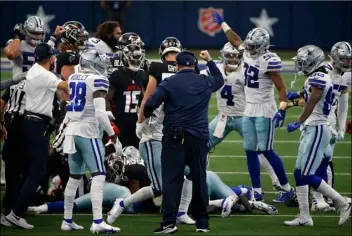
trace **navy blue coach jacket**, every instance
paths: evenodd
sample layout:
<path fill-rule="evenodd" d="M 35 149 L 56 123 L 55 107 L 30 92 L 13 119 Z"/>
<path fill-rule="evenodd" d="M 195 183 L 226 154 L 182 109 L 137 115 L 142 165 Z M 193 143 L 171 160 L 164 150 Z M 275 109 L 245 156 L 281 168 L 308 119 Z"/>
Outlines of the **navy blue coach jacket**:
<path fill-rule="evenodd" d="M 163 133 L 166 134 L 172 128 L 180 128 L 194 136 L 201 139 L 208 140 L 209 136 L 208 123 L 208 107 L 212 92 L 215 92 L 223 86 L 224 80 L 222 75 L 213 60 L 206 63 L 212 76 L 200 75 L 193 70 L 189 69 L 183 69 L 176 74 L 166 79 L 160 83 L 153 94 L 149 97 L 144 106 L 144 113 L 145 117 L 150 117 L 155 109 L 159 107 L 164 101 L 164 107 L 165 117 L 163 123 Z"/>

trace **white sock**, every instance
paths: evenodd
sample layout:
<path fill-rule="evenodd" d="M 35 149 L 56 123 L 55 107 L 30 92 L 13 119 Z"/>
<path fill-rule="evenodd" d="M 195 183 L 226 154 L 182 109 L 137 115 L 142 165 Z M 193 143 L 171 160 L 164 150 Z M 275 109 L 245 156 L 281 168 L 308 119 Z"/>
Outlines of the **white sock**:
<path fill-rule="evenodd" d="M 333 175 L 330 165 L 329 165 L 327 169 L 327 182 L 331 187 L 332 185 Z"/>
<path fill-rule="evenodd" d="M 92 178 L 91 191 L 92 213 L 93 211 L 93 220 L 97 220 L 102 219 L 102 208 L 103 196 L 103 192 L 104 184 L 106 176 L 104 175 L 97 175 Z"/>
<path fill-rule="evenodd" d="M 306 219 L 311 218 L 309 210 L 309 204 L 308 193 L 309 189 L 308 185 L 303 185 L 305 186 L 297 186 L 296 189 L 296 193 L 298 201 L 300 212 L 300 216 Z"/>
<path fill-rule="evenodd" d="M 323 180 L 322 181 L 320 185 L 317 190 L 319 192 L 331 199 L 339 205 L 345 204 L 345 198 L 343 197 L 330 186 Z"/>
<path fill-rule="evenodd" d="M 224 199 L 219 199 L 217 200 L 211 200 L 209 201 L 209 205 L 216 206 L 214 207 L 222 208 L 222 203 Z"/>
<path fill-rule="evenodd" d="M 281 186 L 282 189 L 287 192 L 291 191 L 291 187 L 289 183 L 286 184 Z"/>
<path fill-rule="evenodd" d="M 314 199 L 318 201 L 322 199 L 323 197 L 323 196 L 320 192 L 316 191 L 314 191 L 313 198 Z"/>
<path fill-rule="evenodd" d="M 73 207 L 77 189 L 81 181 L 81 179 L 74 179 L 70 177 L 67 183 L 64 194 L 64 219 L 68 219 L 66 220 L 72 219 Z"/>
<path fill-rule="evenodd" d="M 48 211 L 48 205 L 46 204 L 44 204 L 37 207 L 40 209 L 41 213 L 47 213 Z"/>
<path fill-rule="evenodd" d="M 140 189 L 136 192 L 133 194 L 129 196 L 125 199 L 123 201 L 124 206 L 126 207 L 134 203 L 143 201 L 145 200 L 154 198 L 154 194 L 152 188 L 153 187 L 148 186 Z"/>
<path fill-rule="evenodd" d="M 272 183 L 272 185 L 276 185 L 280 186 L 280 184 L 279 180 L 276 175 L 275 172 L 267 159 L 263 154 L 259 154 L 261 155 L 258 155 L 261 168 L 263 168 L 267 174 L 268 174 L 271 179 Z"/>
<path fill-rule="evenodd" d="M 262 193 L 262 188 L 253 188 L 254 191 L 260 194 Z"/>
<path fill-rule="evenodd" d="M 183 186 L 180 203 L 178 212 L 183 212 L 187 213 L 188 211 L 188 209 L 192 199 L 192 185 L 193 187 L 192 181 L 186 178 L 185 179 L 183 185 Z"/>

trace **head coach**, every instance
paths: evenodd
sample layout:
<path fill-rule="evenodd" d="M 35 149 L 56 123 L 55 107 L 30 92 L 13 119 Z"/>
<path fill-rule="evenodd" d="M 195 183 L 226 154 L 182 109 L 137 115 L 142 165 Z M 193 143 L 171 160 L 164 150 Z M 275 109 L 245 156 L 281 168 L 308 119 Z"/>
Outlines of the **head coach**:
<path fill-rule="evenodd" d="M 202 51 L 200 57 L 207 62 L 207 66 L 213 76 L 199 75 L 195 70 L 197 66 L 197 60 L 193 53 L 188 51 L 181 51 L 176 58 L 177 74 L 165 79 L 146 102 L 144 108 L 144 113 L 145 117 L 150 117 L 155 109 L 164 103 L 164 107 L 165 117 L 163 123 L 163 144 L 161 157 L 162 167 L 162 177 L 163 201 L 162 205 L 163 219 L 160 227 L 153 232 L 158 233 L 172 233 L 178 230 L 176 226 L 176 215 L 180 201 L 180 197 L 184 178 L 184 169 L 187 164 L 190 169 L 190 176 L 193 181 L 193 196 L 195 204 L 195 212 L 193 215 L 196 222 L 197 232 L 209 232 L 209 219 L 207 213 L 207 208 L 209 199 L 206 181 L 206 172 L 208 148 L 207 145 L 209 135 L 208 124 L 208 107 L 212 92 L 215 92 L 223 86 L 224 82 L 222 75 L 207 51 Z"/>
<path fill-rule="evenodd" d="M 66 82 L 59 80 L 53 72 L 56 55 L 57 51 L 45 43 L 41 43 L 35 49 L 35 59 L 36 63 L 27 72 L 25 90 L 27 96 L 25 106 L 26 110 L 25 117 L 23 122 L 24 150 L 26 154 L 26 170 L 22 175 L 18 187 L 16 203 L 11 212 L 6 218 L 9 222 L 22 228 L 29 229 L 35 228 L 24 219 L 29 204 L 35 196 L 36 191 L 40 183 L 46 172 L 47 161 L 48 155 L 50 134 L 53 129 L 52 125 L 53 115 L 52 117 L 54 96 L 57 89 L 62 89 L 67 91 L 68 87 Z"/>

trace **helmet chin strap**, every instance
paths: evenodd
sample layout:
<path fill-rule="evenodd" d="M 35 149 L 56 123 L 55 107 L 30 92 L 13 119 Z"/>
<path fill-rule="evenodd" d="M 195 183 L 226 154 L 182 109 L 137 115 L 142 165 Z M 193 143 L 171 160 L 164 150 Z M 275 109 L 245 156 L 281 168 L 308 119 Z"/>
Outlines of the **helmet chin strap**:
<path fill-rule="evenodd" d="M 290 87 L 293 88 L 294 88 L 297 77 L 297 73 L 295 73 L 295 76 L 293 81 L 291 81 Z"/>

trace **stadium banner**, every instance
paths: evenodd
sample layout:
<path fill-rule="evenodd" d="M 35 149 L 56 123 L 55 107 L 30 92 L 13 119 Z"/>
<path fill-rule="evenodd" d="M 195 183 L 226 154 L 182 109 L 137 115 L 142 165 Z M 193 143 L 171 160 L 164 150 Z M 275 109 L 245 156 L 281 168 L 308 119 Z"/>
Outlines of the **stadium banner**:
<path fill-rule="evenodd" d="M 12 70 L 12 66 L 11 61 L 10 61 L 6 58 L 1 58 L 1 72 L 11 72 Z M 283 68 L 283 73 L 294 73 L 294 65 L 293 61 L 284 61 L 282 62 Z M 199 69 L 201 70 L 206 69 L 206 66 L 204 61 L 200 61 L 199 64 Z M 149 60 L 149 62 L 161 62 L 161 60 Z"/>
<path fill-rule="evenodd" d="M 252 1 L 157 1 L 150 2 L 141 1 L 131 1 L 130 7 L 125 11 L 125 32 L 136 32 L 141 36 L 148 48 L 157 48 L 163 39 L 168 36 L 178 37 L 186 48 L 221 48 L 226 41 L 226 38 L 220 27 L 212 22 L 212 13 L 216 11 L 223 16 L 228 24 L 243 38 L 253 27 L 261 27 L 267 29 L 271 36 L 271 43 L 278 49 L 289 49 L 294 50 L 306 44 L 314 44 L 328 51 L 335 42 L 344 40 L 351 42 L 352 34 L 351 30 L 352 24 L 350 20 L 352 16 L 352 1 L 271 1 L 273 2 L 263 1 L 258 2 Z M 47 37 L 54 31 L 56 26 L 70 20 L 81 21 L 89 32 L 94 32 L 97 26 L 107 19 L 107 13 L 101 9 L 99 1 L 1 1 L 1 30 L 0 41 L 2 48 L 8 39 L 12 38 L 12 31 L 15 24 L 24 21 L 28 16 L 36 15 L 42 18 L 47 29 L 46 33 Z"/>

